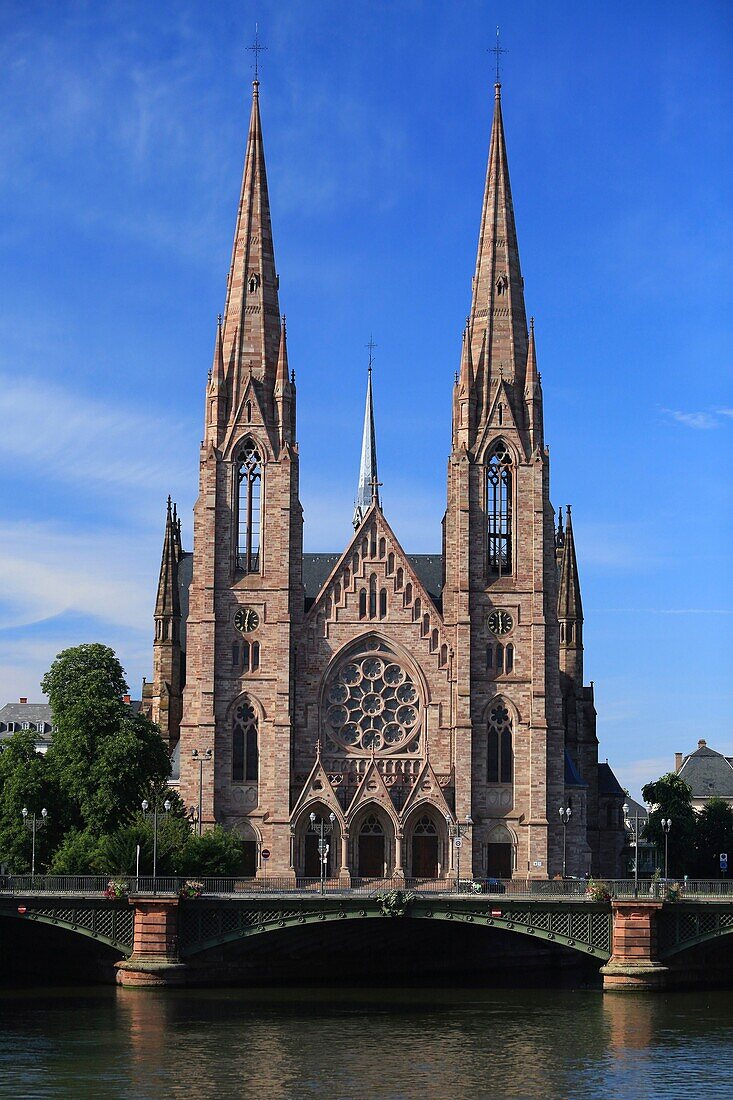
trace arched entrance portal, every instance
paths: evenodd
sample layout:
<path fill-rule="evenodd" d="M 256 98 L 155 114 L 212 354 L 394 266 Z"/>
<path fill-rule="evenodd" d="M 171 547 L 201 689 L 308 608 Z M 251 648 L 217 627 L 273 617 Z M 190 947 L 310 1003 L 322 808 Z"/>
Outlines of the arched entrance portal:
<path fill-rule="evenodd" d="M 439 840 L 437 826 L 431 817 L 425 813 L 415 824 L 412 839 L 412 877 L 432 879 L 438 877 L 439 869 Z"/>
<path fill-rule="evenodd" d="M 378 817 L 374 814 L 370 814 L 363 822 L 360 828 L 358 838 L 358 875 L 362 878 L 383 878 L 386 874 L 386 845 L 384 829 Z"/>
<path fill-rule="evenodd" d="M 340 867 L 341 837 L 341 828 L 338 819 L 331 820 L 331 812 L 321 805 L 311 805 L 299 815 L 295 830 L 293 855 L 297 878 L 320 879 L 322 872 L 321 855 L 318 850 L 321 837 L 321 820 L 324 824 L 323 837 L 327 850 L 325 854 L 325 877 L 329 878 L 338 874 Z"/>
<path fill-rule="evenodd" d="M 487 876 L 502 879 L 508 879 L 512 877 L 514 850 L 513 838 L 508 829 L 502 826 L 496 826 L 489 835 L 487 847 Z"/>

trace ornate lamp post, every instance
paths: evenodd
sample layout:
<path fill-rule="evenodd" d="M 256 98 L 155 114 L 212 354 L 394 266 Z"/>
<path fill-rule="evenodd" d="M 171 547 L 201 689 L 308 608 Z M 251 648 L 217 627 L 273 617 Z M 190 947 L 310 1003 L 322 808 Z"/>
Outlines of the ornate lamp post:
<path fill-rule="evenodd" d="M 460 853 L 463 843 L 463 838 L 473 826 L 473 821 L 470 815 L 466 815 L 465 822 L 459 822 L 457 818 L 454 820 L 448 815 L 446 815 L 446 820 L 449 832 L 449 836 L 453 843 L 456 853 L 456 886 L 457 892 L 460 892 Z"/>
<path fill-rule="evenodd" d="M 637 808 L 635 811 L 633 820 L 629 818 L 629 805 L 625 802 L 623 806 L 624 822 L 627 829 L 632 832 L 633 838 L 634 854 L 634 897 L 638 896 L 639 851 L 640 827 L 639 829 L 640 816 Z"/>
<path fill-rule="evenodd" d="M 157 796 L 153 801 L 152 811 L 153 815 L 153 893 L 156 888 L 155 880 L 157 876 L 157 842 L 158 820 L 159 807 Z M 142 812 L 147 816 L 150 809 L 150 804 L 146 798 L 141 803 Z M 171 804 L 170 800 L 166 798 L 162 807 L 166 814 L 171 810 Z"/>
<path fill-rule="evenodd" d="M 319 835 L 318 846 L 320 869 L 320 891 L 322 895 L 325 893 L 325 882 L 327 859 L 330 847 L 325 838 L 332 833 L 336 818 L 335 814 L 331 812 L 327 823 L 323 817 L 319 817 L 312 811 L 309 816 L 311 827 L 311 831 Z"/>
<path fill-rule="evenodd" d="M 570 806 L 565 807 L 559 807 L 559 813 L 563 828 L 563 846 L 562 869 L 562 876 L 564 880 L 566 876 L 566 850 L 567 828 L 572 814 L 572 810 Z"/>
<path fill-rule="evenodd" d="M 47 824 L 48 813 L 45 807 L 43 807 L 39 818 L 34 810 L 30 815 L 27 808 L 23 807 L 22 812 L 23 822 L 26 827 L 31 830 L 32 836 L 32 856 L 31 877 L 35 878 L 35 866 L 36 834 L 37 830 L 42 828 Z"/>
<path fill-rule="evenodd" d="M 198 790 L 199 794 L 198 803 L 197 830 L 197 835 L 202 836 L 202 796 L 203 768 L 204 762 L 211 762 L 213 755 L 211 747 L 201 754 L 198 749 L 192 749 L 192 758 L 198 761 L 199 765 L 199 786 Z"/>
<path fill-rule="evenodd" d="M 661 818 L 661 826 L 664 833 L 665 843 L 665 882 L 668 877 L 668 837 L 672 823 L 672 818 Z"/>

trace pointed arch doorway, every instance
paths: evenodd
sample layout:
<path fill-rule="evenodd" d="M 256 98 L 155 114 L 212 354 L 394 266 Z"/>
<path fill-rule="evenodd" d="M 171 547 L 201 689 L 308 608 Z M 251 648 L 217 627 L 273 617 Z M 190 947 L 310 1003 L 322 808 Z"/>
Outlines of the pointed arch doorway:
<path fill-rule="evenodd" d="M 362 878 L 381 878 L 385 876 L 386 870 L 386 841 L 384 829 L 380 820 L 374 813 L 366 817 L 359 830 L 358 843 L 358 875 Z"/>
<path fill-rule="evenodd" d="M 439 838 L 437 826 L 431 816 L 424 814 L 417 821 L 413 830 L 411 859 L 412 877 L 416 878 L 435 879 L 439 874 Z"/>

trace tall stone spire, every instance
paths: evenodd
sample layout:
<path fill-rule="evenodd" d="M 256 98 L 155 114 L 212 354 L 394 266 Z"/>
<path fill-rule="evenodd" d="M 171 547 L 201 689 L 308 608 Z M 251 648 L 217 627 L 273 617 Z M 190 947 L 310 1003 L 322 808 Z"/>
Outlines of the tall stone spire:
<path fill-rule="evenodd" d="M 267 382 L 266 390 L 272 391 L 280 339 L 280 317 L 277 280 L 259 105 L 259 80 L 254 80 L 252 105 L 241 192 L 228 279 L 223 332 L 223 356 L 226 369 L 230 401 L 236 391 L 241 391 L 243 380 L 250 374 Z"/>
<path fill-rule="evenodd" d="M 487 415 L 493 388 L 501 375 L 508 381 L 523 381 L 528 349 L 526 314 L 512 199 L 501 105 L 501 86 L 498 82 L 495 86 L 495 105 L 484 194 L 476 267 L 473 282 L 470 322 L 472 358 L 479 388 L 479 421 Z"/>
<path fill-rule="evenodd" d="M 566 521 L 561 553 L 558 598 L 558 619 L 560 626 L 560 667 L 577 685 L 582 686 L 583 674 L 583 650 L 582 633 L 583 615 L 579 576 L 572 523 L 571 509 L 569 504 L 566 508 Z"/>
<path fill-rule="evenodd" d="M 179 535 L 177 518 L 173 513 L 170 495 L 167 502 L 167 509 L 163 548 L 154 616 L 157 626 L 158 621 L 180 620 L 180 603 L 178 585 L 178 543 Z"/>
<path fill-rule="evenodd" d="M 376 441 L 374 419 L 372 385 L 372 364 L 370 355 L 361 457 L 358 488 L 353 519 L 353 524 L 355 529 L 359 527 L 373 501 L 379 502 L 377 466 Z"/>

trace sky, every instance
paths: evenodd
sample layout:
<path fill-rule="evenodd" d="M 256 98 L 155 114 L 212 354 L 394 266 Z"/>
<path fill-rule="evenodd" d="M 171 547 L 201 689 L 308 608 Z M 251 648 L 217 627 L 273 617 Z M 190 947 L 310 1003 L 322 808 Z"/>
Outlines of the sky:
<path fill-rule="evenodd" d="M 261 104 L 281 302 L 288 319 L 289 359 L 296 371 L 306 551 L 341 551 L 348 541 L 358 468 L 369 338 L 375 340 L 375 409 L 384 512 L 408 552 L 439 551 L 450 434 L 451 389 L 470 297 L 493 101 L 495 26 L 501 21 L 504 118 L 528 314 L 535 315 L 554 506 L 572 503 L 585 610 L 586 678 L 595 682 L 600 750 L 633 793 L 705 738 L 712 747 L 733 754 L 733 692 L 731 292 L 732 10 L 728 2 L 532 2 L 499 5 L 475 0 L 276 0 L 119 2 L 6 0 L 0 3 L 0 687 L 0 702 L 41 698 L 39 680 L 61 648 L 101 640 L 118 651 L 135 697 L 152 664 L 152 617 L 167 493 L 178 501 L 189 549 L 205 384 L 229 260 L 250 104 L 255 21 L 267 50 L 261 57 Z"/>

